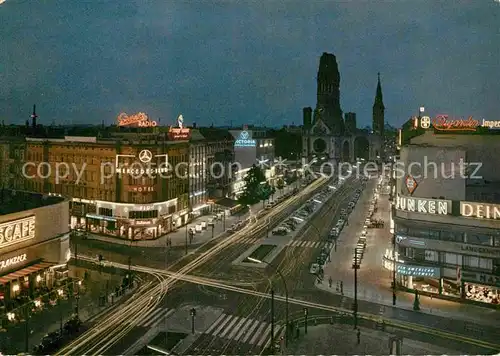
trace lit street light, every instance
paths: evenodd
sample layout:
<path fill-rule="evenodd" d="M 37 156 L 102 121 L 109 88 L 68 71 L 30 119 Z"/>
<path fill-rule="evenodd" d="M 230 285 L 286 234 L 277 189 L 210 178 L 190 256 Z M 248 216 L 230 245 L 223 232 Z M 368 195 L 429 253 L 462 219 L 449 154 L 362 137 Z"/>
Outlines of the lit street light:
<path fill-rule="evenodd" d="M 288 292 L 285 278 L 284 277 L 279 269 L 270 263 L 256 259 L 251 257 L 247 257 L 248 260 L 255 263 L 264 263 L 270 266 L 275 268 L 276 271 L 280 277 L 283 283 L 285 290 L 285 306 L 286 310 L 285 329 L 285 347 L 289 346 L 288 345 L 289 327 L 288 319 L 289 315 L 288 310 Z M 274 308 L 272 308 L 271 318 L 272 320 L 272 328 L 274 329 Z M 271 334 L 272 347 L 274 348 L 274 330 L 273 330 Z M 272 293 L 272 304 L 274 304 L 274 293 Z"/>

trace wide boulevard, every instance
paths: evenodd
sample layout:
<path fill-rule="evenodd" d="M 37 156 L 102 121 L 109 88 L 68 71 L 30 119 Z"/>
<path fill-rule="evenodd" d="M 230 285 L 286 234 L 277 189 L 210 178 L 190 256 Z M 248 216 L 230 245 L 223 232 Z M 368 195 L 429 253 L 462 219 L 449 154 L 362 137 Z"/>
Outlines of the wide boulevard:
<path fill-rule="evenodd" d="M 148 276 L 148 280 L 132 297 L 100 319 L 92 328 L 61 350 L 59 354 L 111 355 L 136 353 L 161 330 L 176 331 L 187 328 L 194 320 L 196 332 L 183 350 L 183 354 L 262 354 L 271 344 L 271 312 L 270 289 L 275 291 L 274 316 L 275 323 L 274 332 L 275 340 L 286 339 L 285 323 L 287 312 L 289 321 L 303 320 L 306 307 L 309 320 L 333 316 L 336 322 L 352 323 L 352 299 L 322 291 L 315 287 L 316 277 L 309 273 L 309 267 L 326 243 L 325 238 L 340 213 L 364 182 L 355 178 L 347 179 L 301 229 L 295 238 L 309 243 L 286 246 L 267 268 L 253 268 L 232 263 L 255 243 L 265 238 L 268 231 L 288 217 L 319 190 L 333 184 L 329 179 L 321 177 L 259 218 L 254 218 L 237 233 L 212 240 L 185 256 L 173 261 L 160 260 L 154 255 L 135 260 L 132 269 Z M 455 348 L 465 353 L 492 353 L 499 345 L 500 328 L 457 320 L 391 307 L 383 307 L 373 302 L 359 301 L 358 306 L 360 323 L 380 325 L 381 321 L 408 337 L 430 341 L 445 347 L 454 342 Z M 112 263 L 117 267 L 128 268 L 122 260 Z M 197 311 L 194 316 L 188 313 L 193 309 Z M 288 291 L 288 307 L 284 301 Z M 82 255 L 81 259 L 93 260 Z M 172 319 L 176 313 L 181 316 Z"/>

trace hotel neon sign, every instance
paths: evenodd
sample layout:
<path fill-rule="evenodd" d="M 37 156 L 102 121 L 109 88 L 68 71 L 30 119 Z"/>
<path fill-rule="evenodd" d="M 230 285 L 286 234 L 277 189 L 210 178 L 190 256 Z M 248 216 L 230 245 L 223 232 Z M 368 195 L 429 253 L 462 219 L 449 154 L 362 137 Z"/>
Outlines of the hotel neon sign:
<path fill-rule="evenodd" d="M 117 118 L 117 125 L 123 127 L 154 127 L 158 126 L 158 123 L 149 119 L 145 113 L 139 112 L 139 113 L 129 116 L 125 113 L 119 114 Z"/>

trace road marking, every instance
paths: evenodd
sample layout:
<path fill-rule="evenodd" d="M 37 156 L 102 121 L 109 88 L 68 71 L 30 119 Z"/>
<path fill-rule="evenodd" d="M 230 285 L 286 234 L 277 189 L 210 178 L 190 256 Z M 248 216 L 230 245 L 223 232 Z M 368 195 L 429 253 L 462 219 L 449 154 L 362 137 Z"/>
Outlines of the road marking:
<path fill-rule="evenodd" d="M 241 338 L 244 333 L 253 322 L 253 319 L 246 318 L 245 323 L 242 325 L 240 330 L 234 339 L 236 341 L 237 341 Z"/>
<path fill-rule="evenodd" d="M 152 326 L 157 324 L 162 321 L 162 319 L 166 318 L 170 315 L 175 311 L 175 309 L 161 308 L 157 308 L 150 316 L 149 318 L 145 320 L 138 324 L 137 325 L 137 326 L 146 327 L 152 327 Z"/>
<path fill-rule="evenodd" d="M 248 319 L 244 317 L 242 318 L 241 318 L 239 322 L 235 325 L 232 331 L 227 337 L 227 338 L 232 339 L 236 336 L 236 334 L 240 329 L 243 323 L 248 320 Z"/>
<path fill-rule="evenodd" d="M 215 328 L 219 323 L 226 315 L 227 314 L 222 313 L 216 320 L 216 321 L 204 332 L 208 334 L 214 330 Z"/>
<path fill-rule="evenodd" d="M 253 323 L 248 330 L 248 332 L 245 337 L 241 340 L 241 342 L 245 342 L 252 334 L 252 333 L 256 327 L 260 324 L 260 321 L 256 320 L 254 320 L 250 319 L 251 323 L 252 321 Z M 237 339 L 239 339 L 238 336 Z"/>
<path fill-rule="evenodd" d="M 233 316 L 229 316 L 229 318 L 225 319 L 221 324 L 217 330 L 211 335 L 216 336 L 217 336 L 220 331 L 221 333 L 221 331 L 226 324 L 233 318 Z"/>
<path fill-rule="evenodd" d="M 264 322 L 259 326 L 259 327 L 255 333 L 253 337 L 250 341 L 249 343 L 251 344 L 255 344 L 256 341 L 262 330 L 268 324 Z"/>
<path fill-rule="evenodd" d="M 225 337 L 226 334 L 232 329 L 233 325 L 237 322 L 240 317 L 234 317 L 233 319 L 224 330 L 219 336 L 220 337 Z"/>
<path fill-rule="evenodd" d="M 270 332 L 271 326 L 271 324 L 269 324 L 262 336 L 258 343 L 257 342 L 257 346 L 262 346 L 262 345 L 267 339 Z"/>

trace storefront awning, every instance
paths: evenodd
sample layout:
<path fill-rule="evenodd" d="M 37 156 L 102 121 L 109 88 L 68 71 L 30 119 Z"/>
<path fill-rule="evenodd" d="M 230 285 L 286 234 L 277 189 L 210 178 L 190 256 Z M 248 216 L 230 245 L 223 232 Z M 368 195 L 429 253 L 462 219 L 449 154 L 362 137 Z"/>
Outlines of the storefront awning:
<path fill-rule="evenodd" d="M 56 265 L 53 263 L 46 262 L 42 262 L 31 266 L 23 268 L 17 271 L 8 274 L 4 276 L 0 277 L 0 284 L 5 284 L 11 281 L 16 279 L 21 278 L 30 274 L 50 267 Z"/>
<path fill-rule="evenodd" d="M 237 206 L 239 205 L 238 201 L 228 198 L 221 198 L 214 203 L 228 208 L 232 208 Z"/>

